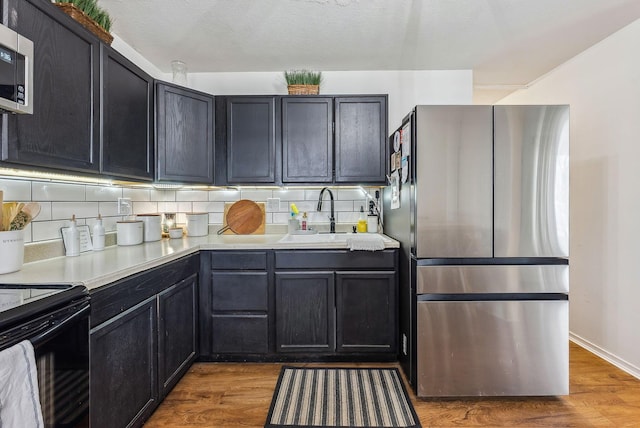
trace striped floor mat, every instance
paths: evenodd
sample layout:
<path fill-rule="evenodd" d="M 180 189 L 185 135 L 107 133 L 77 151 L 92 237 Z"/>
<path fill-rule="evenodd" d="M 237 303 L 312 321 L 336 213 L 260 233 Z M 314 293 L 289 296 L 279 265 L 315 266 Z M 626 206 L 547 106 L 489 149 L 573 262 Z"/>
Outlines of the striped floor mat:
<path fill-rule="evenodd" d="M 371 428 L 386 427 L 421 427 L 420 423 L 404 387 L 397 368 L 364 369 L 356 368 L 307 368 L 283 367 L 273 397 L 265 428 L 292 427 L 367 427 Z"/>

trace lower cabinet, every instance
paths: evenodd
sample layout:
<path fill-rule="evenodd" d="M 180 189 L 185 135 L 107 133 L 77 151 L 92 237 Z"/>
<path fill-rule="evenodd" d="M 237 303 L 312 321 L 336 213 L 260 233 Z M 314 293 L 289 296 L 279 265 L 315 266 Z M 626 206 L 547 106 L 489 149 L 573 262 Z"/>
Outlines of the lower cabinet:
<path fill-rule="evenodd" d="M 396 353 L 396 283 L 395 272 L 338 272 L 276 272 L 276 339 L 278 352 L 307 352 L 370 353 L 375 352 Z"/>
<path fill-rule="evenodd" d="M 344 250 L 213 251 L 202 253 L 200 298 L 201 302 L 201 359 L 215 361 L 269 361 L 321 359 L 346 361 L 362 359 L 393 360 L 397 359 L 397 250 L 392 249 L 376 252 L 352 252 Z"/>
<path fill-rule="evenodd" d="M 156 298 L 152 297 L 117 316 L 92 331 L 90 337 L 91 372 L 90 377 L 90 401 L 91 427 L 124 427 L 141 425 L 152 413 L 158 403 L 157 372 L 157 321 Z"/>
<path fill-rule="evenodd" d="M 140 427 L 187 370 L 198 355 L 198 291 L 197 256 L 191 256 L 125 279 L 92 294 L 92 328 L 90 336 L 91 384 L 90 403 L 92 428 L 109 427 L 107 428 Z"/>

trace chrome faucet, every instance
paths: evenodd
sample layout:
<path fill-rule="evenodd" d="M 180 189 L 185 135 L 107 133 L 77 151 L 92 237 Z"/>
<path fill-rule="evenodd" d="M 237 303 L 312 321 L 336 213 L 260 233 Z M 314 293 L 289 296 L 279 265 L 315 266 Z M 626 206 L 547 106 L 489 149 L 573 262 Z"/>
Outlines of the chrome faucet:
<path fill-rule="evenodd" d="M 334 197 L 332 191 L 328 187 L 324 187 L 321 191 L 319 195 L 319 199 L 317 207 L 317 211 L 321 211 L 322 207 L 323 199 L 324 192 L 327 191 L 330 196 L 330 206 L 331 210 L 329 219 L 330 221 L 330 233 L 335 233 L 335 224 L 334 201 Z"/>

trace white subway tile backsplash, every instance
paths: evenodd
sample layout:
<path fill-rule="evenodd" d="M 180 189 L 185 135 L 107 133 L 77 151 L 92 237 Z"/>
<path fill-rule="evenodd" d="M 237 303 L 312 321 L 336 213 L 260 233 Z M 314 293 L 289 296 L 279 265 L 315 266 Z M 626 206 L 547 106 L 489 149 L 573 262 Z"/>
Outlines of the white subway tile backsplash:
<path fill-rule="evenodd" d="M 134 202 L 141 201 L 139 202 L 146 201 L 150 201 L 151 199 L 150 192 L 152 191 L 149 189 L 132 189 L 124 188 L 122 197 L 129 198 Z"/>
<path fill-rule="evenodd" d="M 157 202 L 135 201 L 137 202 L 132 202 L 133 206 L 133 214 L 139 214 L 158 213 L 158 204 Z M 117 215 L 117 210 L 116 213 Z"/>
<path fill-rule="evenodd" d="M 192 202 L 178 202 L 178 206 L 177 211 L 181 213 L 193 212 Z"/>
<path fill-rule="evenodd" d="M 4 201 L 31 201 L 31 182 L 29 181 L 9 179 L 0 179 L 0 188 L 3 192 L 3 197 Z"/>
<path fill-rule="evenodd" d="M 213 213 L 209 213 L 209 224 L 216 224 L 218 225 L 223 224 L 223 218 L 224 214 L 221 212 L 217 212 Z"/>
<path fill-rule="evenodd" d="M 155 201 L 173 202 L 176 201 L 176 190 L 168 190 L 150 189 L 150 200 Z"/>
<path fill-rule="evenodd" d="M 240 191 L 236 190 L 216 190 L 214 191 L 209 191 L 208 195 L 209 197 L 209 201 L 216 201 L 231 202 L 236 201 L 240 199 Z"/>
<path fill-rule="evenodd" d="M 362 200 L 366 199 L 365 195 L 362 190 L 358 189 L 337 189 L 337 196 L 334 191 L 334 196 L 339 200 Z"/>
<path fill-rule="evenodd" d="M 39 202 L 40 207 L 40 211 L 36 218 L 33 220 L 41 221 L 45 221 L 52 220 L 52 209 L 51 207 L 52 203 L 50 202 Z"/>
<path fill-rule="evenodd" d="M 290 202 L 289 201 L 301 200 L 305 199 L 305 191 L 302 189 L 285 189 L 281 190 L 273 190 L 273 198 L 280 198 L 281 202 L 284 201 Z"/>
<path fill-rule="evenodd" d="M 193 212 L 206 212 L 210 213 L 219 212 L 224 212 L 224 202 L 199 202 L 197 201 L 192 203 Z"/>
<path fill-rule="evenodd" d="M 198 190 L 182 191 L 176 191 L 176 201 L 208 201 L 208 191 L 202 190 Z"/>
<path fill-rule="evenodd" d="M 70 219 L 74 215 L 78 218 L 97 217 L 98 213 L 98 202 L 52 202 L 52 220 Z"/>
<path fill-rule="evenodd" d="M 61 235 L 60 228 L 69 226 L 69 222 L 65 220 L 59 220 L 57 221 L 32 222 L 32 241 L 34 242 L 55 239 L 61 239 Z"/>
<path fill-rule="evenodd" d="M 158 213 L 169 212 L 174 213 L 178 211 L 178 203 L 176 202 L 160 202 L 160 201 L 156 204 L 158 204 Z"/>
<path fill-rule="evenodd" d="M 86 185 L 80 184 L 57 183 L 51 182 L 44 182 L 34 181 L 32 184 L 32 200 L 37 201 L 84 201 Z"/>
<path fill-rule="evenodd" d="M 299 188 L 275 189 L 250 188 L 238 190 L 230 189 L 208 190 L 167 190 L 136 188 L 127 188 L 120 186 L 102 186 L 90 184 L 73 184 L 57 182 L 4 178 L 0 180 L 0 189 L 4 190 L 4 200 L 27 201 L 31 200 L 41 203 L 41 213 L 25 232 L 27 243 L 60 238 L 60 228 L 68 225 L 68 220 L 75 213 L 79 225 L 86 224 L 92 227 L 98 214 L 102 215 L 106 232 L 116 231 L 116 222 L 124 218 L 117 213 L 117 197 L 131 198 L 134 214 L 173 212 L 177 213 L 177 223 L 185 224 L 187 212 L 209 212 L 209 223 L 215 225 L 223 224 L 224 205 L 242 199 L 247 199 L 266 203 L 268 198 L 280 198 L 279 209 L 265 213 L 266 224 L 286 225 L 290 217 L 290 203 L 295 203 L 299 209 L 301 218 L 303 212 L 307 212 L 310 225 L 318 224 L 326 229 L 329 223 L 330 195 L 324 194 L 322 212 L 316 211 L 320 188 Z M 336 222 L 356 225 L 359 215 L 358 211 L 361 205 L 368 211 L 368 199 L 364 192 L 357 188 L 341 188 L 331 187 L 335 200 Z M 374 196 L 377 188 L 365 188 L 365 191 Z"/>
<path fill-rule="evenodd" d="M 273 197 L 273 190 L 241 190 L 241 199 L 247 199 L 255 201 L 265 201 L 269 198 Z"/>
<path fill-rule="evenodd" d="M 123 189 L 119 187 L 107 186 L 98 186 L 86 185 L 86 201 L 117 201 L 123 194 Z"/>
<path fill-rule="evenodd" d="M 104 217 L 115 216 L 119 216 L 117 202 L 100 202 L 98 207 L 99 211 L 99 215 L 100 214 Z"/>

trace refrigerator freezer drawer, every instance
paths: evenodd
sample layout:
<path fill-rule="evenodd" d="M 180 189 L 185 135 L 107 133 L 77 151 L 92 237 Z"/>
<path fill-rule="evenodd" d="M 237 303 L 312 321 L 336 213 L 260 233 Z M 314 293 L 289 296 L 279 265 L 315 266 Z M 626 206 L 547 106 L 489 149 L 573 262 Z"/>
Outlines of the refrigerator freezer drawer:
<path fill-rule="evenodd" d="M 461 294 L 484 293 L 569 293 L 569 265 L 448 265 L 446 266 L 417 266 L 417 294 Z"/>
<path fill-rule="evenodd" d="M 569 393 L 568 301 L 483 301 L 419 302 L 417 310 L 417 392 L 420 397 L 477 396 L 522 396 L 565 395 Z"/>

